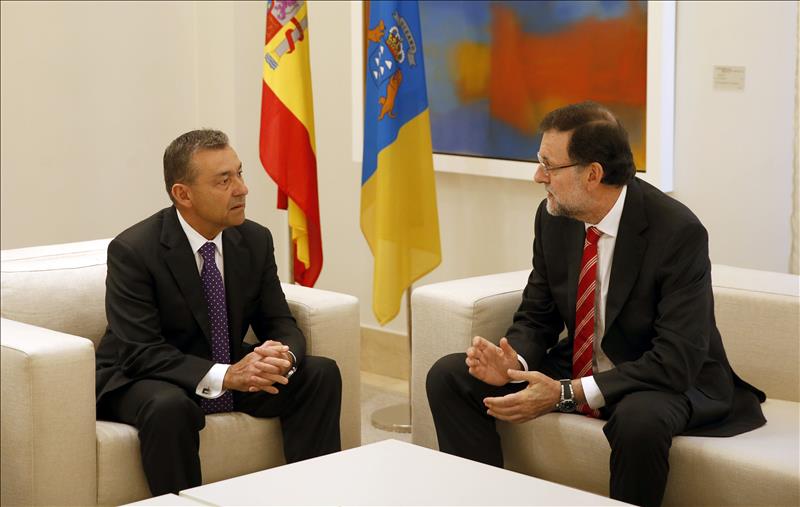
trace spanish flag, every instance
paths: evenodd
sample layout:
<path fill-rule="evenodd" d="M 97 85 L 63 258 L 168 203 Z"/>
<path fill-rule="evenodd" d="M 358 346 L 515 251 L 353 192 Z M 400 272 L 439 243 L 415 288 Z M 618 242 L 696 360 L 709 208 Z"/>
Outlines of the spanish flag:
<path fill-rule="evenodd" d="M 364 144 L 361 201 L 361 228 L 374 257 L 373 310 L 381 326 L 392 320 L 399 311 L 402 294 L 412 283 L 434 269 L 441 261 L 441 252 L 423 52 L 418 6 L 416 1 L 370 1 L 368 23 L 365 31 L 366 41 Z"/>
<path fill-rule="evenodd" d="M 293 264 L 295 282 L 305 286 L 313 287 L 323 266 L 317 183 L 314 126 L 309 56 L 309 41 L 307 7 L 305 1 L 285 2 L 267 1 L 266 37 L 264 56 L 260 142 L 260 159 L 265 170 L 278 186 L 278 209 L 287 209 L 294 254 Z"/>

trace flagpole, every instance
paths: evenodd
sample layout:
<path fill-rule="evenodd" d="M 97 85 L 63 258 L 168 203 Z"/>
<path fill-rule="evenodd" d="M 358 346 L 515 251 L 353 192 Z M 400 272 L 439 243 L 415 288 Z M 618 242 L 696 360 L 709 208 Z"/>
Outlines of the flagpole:
<path fill-rule="evenodd" d="M 399 433 L 411 433 L 412 429 L 411 420 L 410 387 L 411 381 L 412 353 L 412 316 L 411 297 L 413 289 L 413 284 L 406 289 L 407 317 L 407 325 L 409 376 L 408 382 L 409 390 L 409 400 L 405 403 L 396 404 L 374 411 L 371 417 L 371 422 L 373 426 L 381 430 Z"/>
<path fill-rule="evenodd" d="M 293 284 L 297 283 L 295 279 L 294 272 L 295 246 L 294 242 L 292 239 L 292 230 L 291 225 L 288 224 L 289 214 L 288 205 L 286 214 L 287 220 L 288 242 L 289 264 L 289 283 Z"/>

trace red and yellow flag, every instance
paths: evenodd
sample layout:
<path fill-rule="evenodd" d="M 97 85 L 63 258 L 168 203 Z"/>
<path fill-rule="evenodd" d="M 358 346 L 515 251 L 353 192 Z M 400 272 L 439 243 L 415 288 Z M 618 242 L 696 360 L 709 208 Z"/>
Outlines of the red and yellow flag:
<path fill-rule="evenodd" d="M 267 6 L 260 140 L 260 159 L 265 170 L 278 186 L 278 209 L 288 209 L 288 218 L 294 250 L 294 278 L 297 283 L 311 287 L 316 281 L 323 265 L 317 184 L 312 95 L 310 73 L 307 5 L 305 1 L 281 1 L 269 0 Z"/>

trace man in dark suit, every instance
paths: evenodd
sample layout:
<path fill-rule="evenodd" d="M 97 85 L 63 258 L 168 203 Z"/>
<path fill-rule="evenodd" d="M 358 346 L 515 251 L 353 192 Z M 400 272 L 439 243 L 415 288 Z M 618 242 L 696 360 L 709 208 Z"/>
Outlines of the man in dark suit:
<path fill-rule="evenodd" d="M 280 417 L 286 461 L 292 462 L 340 450 L 341 377 L 336 363 L 328 358 L 306 356 L 306 341 L 290 312 L 279 282 L 270 231 L 244 217 L 247 188 L 242 177 L 242 164 L 223 132 L 201 129 L 183 134 L 170 144 L 164 154 L 165 187 L 174 204 L 121 233 L 108 246 L 106 307 L 108 328 L 96 351 L 96 386 L 98 418 L 131 424 L 138 429 L 144 471 L 153 496 L 177 491 L 202 484 L 199 455 L 199 431 L 205 426 L 205 414 L 238 410 L 256 417 Z M 250 325 L 259 339 L 258 347 L 242 342 Z"/>
<path fill-rule="evenodd" d="M 441 451 L 502 467 L 503 458 L 495 421 L 524 422 L 556 410 L 606 419 L 604 431 L 610 445 L 610 497 L 638 505 L 657 506 L 662 501 L 668 473 L 668 452 L 674 435 L 729 436 L 756 428 L 766 422 L 759 406 L 765 394 L 739 379 L 730 367 L 715 323 L 707 231 L 688 208 L 636 177 L 627 132 L 608 110 L 590 101 L 549 112 L 539 129 L 543 134 L 535 180 L 545 185 L 547 196 L 536 213 L 532 271 L 511 327 L 497 345 L 476 336 L 466 353 L 442 357 L 428 373 L 427 390 Z M 566 338 L 558 340 L 566 325 Z"/>

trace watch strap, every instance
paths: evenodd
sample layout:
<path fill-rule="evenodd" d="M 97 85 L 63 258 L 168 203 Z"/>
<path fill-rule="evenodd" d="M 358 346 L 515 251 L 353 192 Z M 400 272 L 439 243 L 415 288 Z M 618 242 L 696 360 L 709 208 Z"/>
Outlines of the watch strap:
<path fill-rule="evenodd" d="M 291 377 L 297 370 L 297 360 L 295 355 L 291 351 L 287 351 L 288 353 L 291 357 L 291 367 L 287 373 L 286 376 L 287 379 Z"/>
<path fill-rule="evenodd" d="M 556 409 L 562 412 L 572 412 L 576 409 L 577 405 L 576 401 L 574 399 L 574 394 L 572 386 L 571 379 L 561 379 L 560 381 L 561 387 L 561 394 L 559 403 L 556 404 Z"/>

